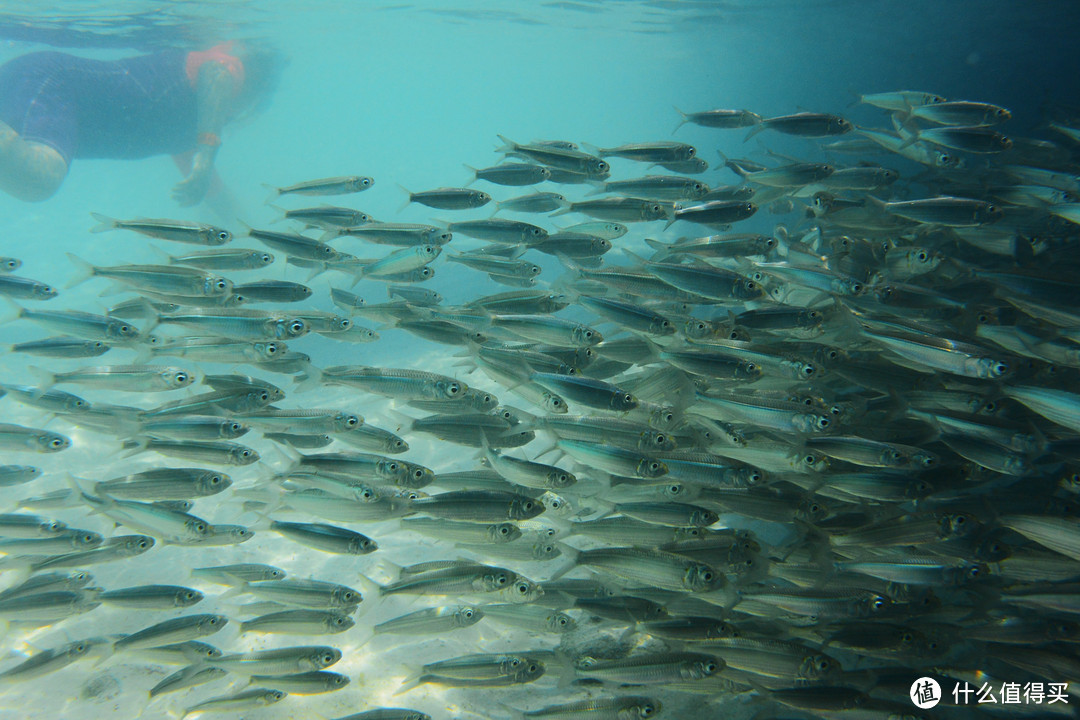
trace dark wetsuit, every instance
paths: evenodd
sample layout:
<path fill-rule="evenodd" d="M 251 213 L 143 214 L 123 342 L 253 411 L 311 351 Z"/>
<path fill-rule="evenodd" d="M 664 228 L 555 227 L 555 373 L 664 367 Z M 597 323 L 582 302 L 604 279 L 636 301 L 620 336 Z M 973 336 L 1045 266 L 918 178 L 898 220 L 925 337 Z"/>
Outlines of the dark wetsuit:
<path fill-rule="evenodd" d="M 197 101 L 194 87 L 199 65 L 206 60 L 222 60 L 239 84 L 242 80 L 242 66 L 234 57 L 224 54 L 228 44 L 201 53 L 175 50 L 105 62 L 57 52 L 37 52 L 18 57 L 0 67 L 0 119 L 26 140 L 42 143 L 56 149 L 69 165 L 74 158 L 134 159 L 163 154 L 176 155 L 196 148 Z"/>

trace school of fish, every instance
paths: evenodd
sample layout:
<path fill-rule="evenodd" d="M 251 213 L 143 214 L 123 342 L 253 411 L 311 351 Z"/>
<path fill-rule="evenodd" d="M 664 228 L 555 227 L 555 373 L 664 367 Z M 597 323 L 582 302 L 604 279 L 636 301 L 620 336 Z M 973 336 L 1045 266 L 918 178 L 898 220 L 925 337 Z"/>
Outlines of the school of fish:
<path fill-rule="evenodd" d="M 908 690 L 919 676 L 954 683 L 1072 683 L 1058 703 L 995 706 L 1004 717 L 1073 717 L 1080 694 L 1080 262 L 1080 121 L 1050 123 L 1044 139 L 1008 135 L 1009 110 L 989 103 L 899 90 L 859 97 L 856 111 L 876 125 L 811 111 L 770 118 L 736 108 L 678 114 L 716 137 L 710 148 L 665 139 L 604 148 L 566 141 L 501 142 L 499 163 L 473 170 L 469 184 L 406 193 L 434 213 L 428 224 L 393 222 L 394 209 L 341 207 L 310 199 L 360 194 L 376 182 L 365 176 L 334 177 L 272 188 L 281 223 L 227 228 L 186 221 L 105 217 L 49 279 L 23 277 L 18 257 L 0 257 L 0 339 L 4 344 L 0 433 L 0 708 L 126 702 L 121 717 L 336 717 L 340 720 L 425 720 L 464 717 L 558 720 L 751 717 L 920 718 Z M 106 237 L 144 239 L 146 263 L 114 256 Z M 451 305 L 427 283 L 439 272 L 466 301 Z M 805 149 L 795 158 L 763 150 L 779 135 Z M 934 717 L 969 717 L 945 698 Z M 102 296 L 65 302 L 85 285 Z M 720 186 L 702 181 L 711 163 Z"/>

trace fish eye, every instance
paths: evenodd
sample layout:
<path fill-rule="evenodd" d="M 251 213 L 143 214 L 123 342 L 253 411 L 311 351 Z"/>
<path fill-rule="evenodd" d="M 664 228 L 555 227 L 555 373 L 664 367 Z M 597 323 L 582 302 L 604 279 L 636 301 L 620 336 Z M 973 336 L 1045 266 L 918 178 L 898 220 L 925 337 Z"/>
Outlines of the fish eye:
<path fill-rule="evenodd" d="M 550 501 L 552 509 L 559 510 L 562 506 L 562 501 L 557 498 Z"/>
<path fill-rule="evenodd" d="M 197 594 L 193 591 L 188 591 L 184 593 L 185 600 L 186 599 L 190 600 L 195 598 Z"/>
<path fill-rule="evenodd" d="M 824 429 L 829 427 L 830 423 L 829 419 L 823 417 L 818 419 L 818 423 L 817 424 L 819 428 Z"/>
<path fill-rule="evenodd" d="M 815 371 L 813 366 L 807 366 L 802 367 L 801 372 L 804 376 L 808 377 L 813 375 Z"/>
<path fill-rule="evenodd" d="M 531 501 L 527 501 L 522 504 L 523 509 L 527 511 L 531 511 L 535 506 L 533 502 L 530 500 Z"/>
<path fill-rule="evenodd" d="M 887 605 L 887 601 L 883 597 L 877 596 L 874 600 L 872 604 L 873 610 L 881 610 Z"/>
<path fill-rule="evenodd" d="M 421 479 L 424 477 L 424 473 L 423 469 L 418 468 L 416 469 L 415 469 L 413 473 L 413 477 L 416 479 Z"/>
<path fill-rule="evenodd" d="M 998 210 L 997 206 L 993 204 L 989 204 L 987 207 L 988 212 L 994 213 Z"/>
<path fill-rule="evenodd" d="M 522 583 L 517 586 L 518 593 L 524 595 L 528 594 L 530 588 L 527 584 Z"/>
<path fill-rule="evenodd" d="M 832 664 L 826 659 L 820 659 L 817 664 L 817 668 L 820 672 L 824 672 L 829 670 Z"/>
<path fill-rule="evenodd" d="M 917 260 L 921 262 L 925 262 L 928 258 L 928 254 L 924 251 L 920 251 L 916 256 Z"/>
<path fill-rule="evenodd" d="M 745 284 L 745 288 L 748 290 L 752 290 L 756 289 L 757 285 L 756 284 L 753 280 L 748 280 Z"/>
<path fill-rule="evenodd" d="M 49 443 L 49 447 L 58 448 L 63 447 L 64 443 L 63 439 L 57 438 L 52 438 Z"/>
<path fill-rule="evenodd" d="M 472 618 L 474 614 L 473 610 L 469 609 L 467 609 L 461 614 L 467 619 Z"/>
<path fill-rule="evenodd" d="M 816 457 L 813 455 L 806 455 L 803 461 L 807 464 L 814 464 L 816 461 Z"/>
<path fill-rule="evenodd" d="M 704 665 L 704 669 L 707 674 L 713 674 L 717 669 L 717 663 L 713 662 L 714 661 L 709 661 Z"/>
<path fill-rule="evenodd" d="M 650 462 L 649 467 L 650 471 L 658 471 L 660 467 L 659 463 L 655 462 Z"/>
<path fill-rule="evenodd" d="M 290 324 L 290 331 L 296 334 L 301 333 L 304 329 L 304 325 L 302 321 L 297 320 Z"/>
<path fill-rule="evenodd" d="M 218 618 L 212 616 L 207 620 L 207 624 L 211 625 L 211 626 L 219 624 Z"/>
<path fill-rule="evenodd" d="M 231 235 L 228 231 L 219 231 L 217 236 L 220 241 L 225 242 L 230 239 Z"/>
<path fill-rule="evenodd" d="M 500 526 L 498 530 L 499 534 L 504 535 L 508 535 L 509 533 L 509 528 L 505 526 Z"/>
<path fill-rule="evenodd" d="M 189 380 L 189 376 L 183 372 L 175 374 L 174 378 L 175 382 L 180 383 L 185 383 Z"/>
<path fill-rule="evenodd" d="M 993 371 L 996 376 L 1001 376 L 1005 374 L 1008 370 L 1008 366 L 1004 363 L 998 362 L 993 367 Z"/>
<path fill-rule="evenodd" d="M 653 705 L 644 705 L 640 707 L 640 717 L 650 717 L 655 711 Z"/>
<path fill-rule="evenodd" d="M 346 421 L 346 425 L 349 427 L 356 427 L 359 423 L 359 419 L 355 416 L 349 416 Z"/>
<path fill-rule="evenodd" d="M 447 393 L 450 395 L 457 395 L 461 390 L 461 386 L 457 383 L 450 383 L 447 387 Z"/>

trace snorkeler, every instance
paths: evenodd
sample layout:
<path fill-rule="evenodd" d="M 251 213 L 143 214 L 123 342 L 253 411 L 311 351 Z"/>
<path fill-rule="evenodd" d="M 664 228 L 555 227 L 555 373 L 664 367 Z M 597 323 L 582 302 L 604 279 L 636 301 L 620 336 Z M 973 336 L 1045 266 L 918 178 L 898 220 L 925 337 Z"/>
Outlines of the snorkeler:
<path fill-rule="evenodd" d="M 75 158 L 135 159 L 170 153 L 187 177 L 173 188 L 173 196 L 183 207 L 199 203 L 218 179 L 212 165 L 221 143 L 221 130 L 227 122 L 263 108 L 276 84 L 283 61 L 279 52 L 259 41 L 230 41 L 203 51 L 172 50 L 106 62 L 58 52 L 34 52 L 0 65 L 0 189 L 19 199 L 33 202 L 46 200 L 58 190 Z"/>

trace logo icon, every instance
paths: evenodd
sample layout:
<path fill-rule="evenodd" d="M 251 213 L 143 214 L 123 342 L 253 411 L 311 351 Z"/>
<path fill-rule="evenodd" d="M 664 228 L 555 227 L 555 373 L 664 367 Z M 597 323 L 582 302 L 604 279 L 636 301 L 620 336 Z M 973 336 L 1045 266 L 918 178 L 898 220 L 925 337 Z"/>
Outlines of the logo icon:
<path fill-rule="evenodd" d="M 929 709 L 934 707 L 941 701 L 941 689 L 939 683 L 931 677 L 921 677 L 912 684 L 909 691 L 909 695 L 914 705 L 921 709 Z"/>

